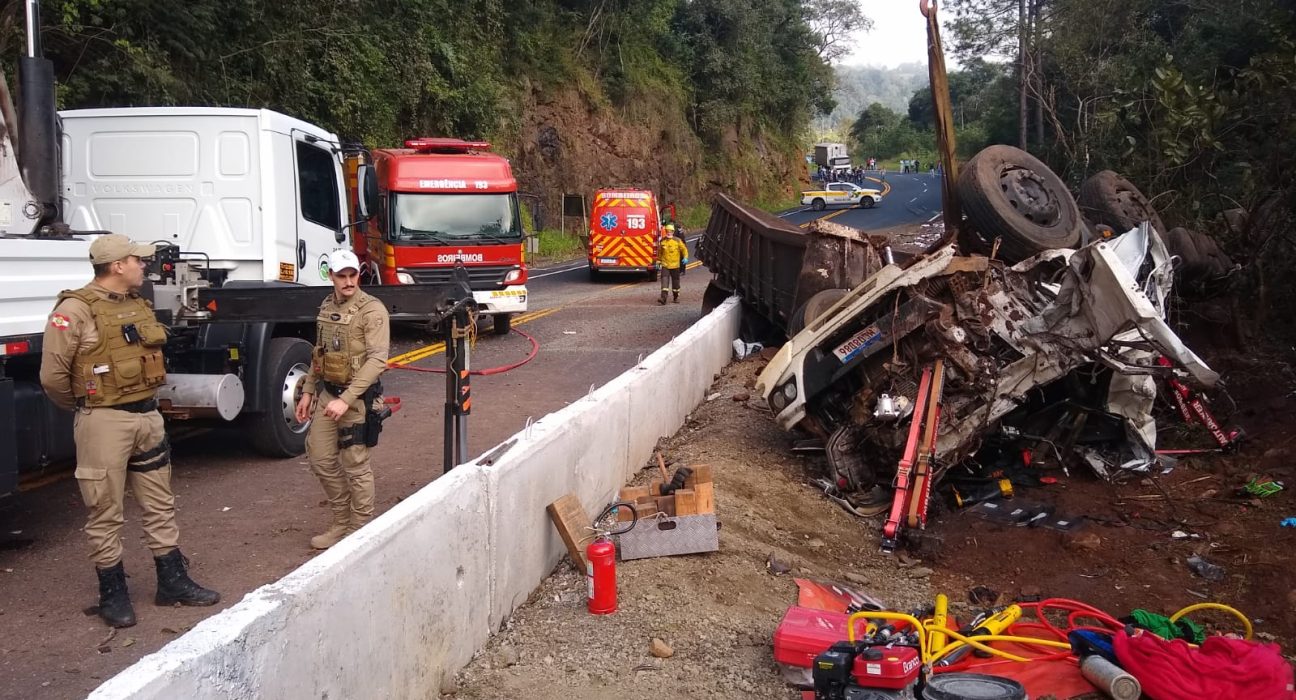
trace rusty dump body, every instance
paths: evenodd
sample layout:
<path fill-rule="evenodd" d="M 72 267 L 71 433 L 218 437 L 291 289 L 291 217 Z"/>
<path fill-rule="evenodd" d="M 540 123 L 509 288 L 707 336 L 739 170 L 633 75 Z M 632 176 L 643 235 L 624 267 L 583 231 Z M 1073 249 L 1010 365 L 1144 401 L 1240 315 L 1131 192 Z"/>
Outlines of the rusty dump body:
<path fill-rule="evenodd" d="M 758 387 L 782 427 L 822 439 L 837 487 L 856 492 L 889 482 L 904 447 L 923 370 L 940 359 L 945 377 L 932 456 L 936 478 L 973 456 L 987 439 L 1005 434 L 1035 439 L 1040 454 L 1063 461 L 1068 451 L 1091 449 L 1113 467 L 1153 458 L 1156 434 L 1150 415 L 1160 378 L 1177 377 L 1199 386 L 1212 386 L 1218 378 L 1163 322 L 1173 277 L 1172 261 L 1156 231 L 1146 224 L 1112 240 L 1095 242 L 1080 249 L 1049 250 L 1011 266 L 983 256 L 964 256 L 944 241 L 904 264 L 885 262 L 891 256 L 880 238 L 835 230 L 806 233 L 722 196 L 699 251 L 718 283 L 740 294 L 752 311 L 786 334 L 787 340 L 760 376 Z M 808 303 L 835 285 L 844 285 L 830 305 Z"/>
<path fill-rule="evenodd" d="M 780 334 L 792 335 L 804 325 L 803 311 L 812 298 L 827 290 L 852 288 L 883 267 L 882 255 L 887 254 L 884 239 L 866 236 L 857 230 L 827 222 L 814 222 L 806 232 L 784 220 L 743 204 L 724 194 L 718 194 L 706 232 L 698 245 L 698 256 L 714 274 L 713 285 L 725 291 L 740 293 L 749 308 Z"/>

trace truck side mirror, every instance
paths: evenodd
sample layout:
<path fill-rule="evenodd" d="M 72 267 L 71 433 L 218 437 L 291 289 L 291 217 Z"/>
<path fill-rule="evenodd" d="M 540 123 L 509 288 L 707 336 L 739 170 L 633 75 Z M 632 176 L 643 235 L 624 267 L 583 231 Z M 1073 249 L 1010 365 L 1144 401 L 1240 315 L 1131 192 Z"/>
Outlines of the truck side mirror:
<path fill-rule="evenodd" d="M 368 220 L 374 213 L 374 207 L 378 200 L 378 184 L 376 174 L 372 165 L 365 164 L 357 167 L 357 179 L 359 184 L 357 196 L 358 212 L 362 220 Z"/>

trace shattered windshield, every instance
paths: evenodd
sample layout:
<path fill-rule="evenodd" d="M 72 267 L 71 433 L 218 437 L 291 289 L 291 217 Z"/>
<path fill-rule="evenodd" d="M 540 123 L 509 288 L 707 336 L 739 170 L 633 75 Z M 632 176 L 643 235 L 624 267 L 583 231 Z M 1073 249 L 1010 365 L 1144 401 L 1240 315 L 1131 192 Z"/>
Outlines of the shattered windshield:
<path fill-rule="evenodd" d="M 516 196 L 510 193 L 488 194 L 403 194 L 392 194 L 394 219 L 390 239 L 394 241 L 437 244 L 475 240 L 517 242 L 522 239 Z"/>

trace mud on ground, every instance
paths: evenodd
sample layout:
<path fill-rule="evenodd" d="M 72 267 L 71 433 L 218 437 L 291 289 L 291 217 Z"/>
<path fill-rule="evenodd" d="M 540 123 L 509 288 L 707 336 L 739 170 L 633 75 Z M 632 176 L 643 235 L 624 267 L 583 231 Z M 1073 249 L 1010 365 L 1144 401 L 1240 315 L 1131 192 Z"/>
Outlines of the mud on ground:
<path fill-rule="evenodd" d="M 771 658 L 771 640 L 779 619 L 797 597 L 796 576 L 835 579 L 867 591 L 892 605 L 911 606 L 932 598 L 921 562 L 901 569 L 896 560 L 878 555 L 877 529 L 840 509 L 806 483 L 814 460 L 792 456 L 788 439 L 750 388 L 764 361 L 753 359 L 729 365 L 707 395 L 720 394 L 698 408 L 680 431 L 661 445 L 669 461 L 713 466 L 721 550 L 714 553 L 618 562 L 619 612 L 605 617 L 587 613 L 585 579 L 566 559 L 456 680 L 454 697 L 476 699 L 593 700 L 614 697 L 623 700 L 746 698 L 786 699 L 795 695 L 781 678 Z M 672 658 L 656 659 L 648 652 L 653 638 L 664 640 L 674 651 Z M 766 568 L 771 555 L 793 571 L 776 576 Z M 633 482 L 647 484 L 658 471 L 648 464 Z"/>
<path fill-rule="evenodd" d="M 1255 437 L 1240 454 L 1186 458 L 1172 472 L 1108 484 L 1086 471 L 1056 472 L 1057 484 L 1019 492 L 1016 500 L 1053 505 L 1059 512 L 1088 520 L 1074 534 L 993 524 L 934 502 L 926 549 L 917 559 L 879 554 L 880 517 L 863 521 L 846 513 L 808 484 L 822 469 L 821 459 L 793 456 L 790 435 L 780 430 L 751 387 L 764 362 L 758 358 L 730 364 L 708 393 L 721 395 L 698 408 L 681 431 L 662 445 L 671 461 L 713 465 L 721 533 L 719 553 L 618 562 L 620 610 L 608 617 L 587 614 L 585 579 L 566 560 L 445 690 L 454 697 L 484 700 L 525 697 L 538 699 L 796 698 L 772 661 L 772 638 L 779 619 L 797 597 L 794 575 L 840 581 L 902 609 L 929 603 L 937 591 L 950 595 L 954 613 L 969 613 L 968 589 L 983 585 L 1002 595 L 1002 603 L 1023 596 L 1076 598 L 1121 617 L 1140 607 L 1167 615 L 1187 605 L 1212 600 L 1235 606 L 1253 617 L 1258 636 L 1296 650 L 1296 595 L 1289 581 L 1296 568 L 1296 529 L 1279 527 L 1279 520 L 1296 514 L 1291 489 L 1265 499 L 1234 498 L 1232 489 L 1257 473 L 1285 479 L 1295 489 L 1290 460 L 1294 433 L 1282 415 L 1292 383 L 1273 380 L 1273 358 L 1230 356 L 1210 359 L 1232 380 L 1235 394 L 1248 396 L 1247 409 L 1221 412 L 1221 421 L 1241 424 Z M 1161 432 L 1164 447 L 1208 446 L 1205 433 L 1175 424 L 1169 415 Z M 1185 561 L 1194 552 L 1227 569 L 1226 579 L 1213 584 L 1191 573 Z M 1223 632 L 1239 628 L 1234 619 L 1206 612 L 1192 617 Z M 664 640 L 675 652 L 671 658 L 655 659 L 649 651 L 652 638 Z M 766 566 L 770 556 L 793 567 L 790 574 L 776 575 Z M 657 471 L 647 464 L 634 483 L 648 483 Z M 1173 539 L 1176 529 L 1190 537 Z"/>

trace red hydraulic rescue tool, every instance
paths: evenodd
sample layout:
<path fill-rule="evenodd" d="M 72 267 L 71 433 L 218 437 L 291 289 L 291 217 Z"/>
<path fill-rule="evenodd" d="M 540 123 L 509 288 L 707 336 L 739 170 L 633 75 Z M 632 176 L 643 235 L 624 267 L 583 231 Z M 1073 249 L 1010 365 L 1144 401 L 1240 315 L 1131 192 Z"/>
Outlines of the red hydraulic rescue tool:
<path fill-rule="evenodd" d="M 932 366 L 924 368 L 920 381 L 908 436 L 893 484 L 895 491 L 893 503 L 884 528 L 882 546 L 883 552 L 891 552 L 897 546 L 902 525 L 911 529 L 925 528 L 932 478 L 932 461 L 935 455 L 937 430 L 939 424 L 940 402 L 943 389 L 943 360 L 938 359 Z"/>
<path fill-rule="evenodd" d="M 1236 447 L 1243 437 L 1241 430 L 1235 429 L 1226 434 L 1205 404 L 1201 397 L 1172 375 L 1167 380 L 1172 398 L 1186 424 L 1201 423 L 1210 433 L 1222 450 L 1230 450 Z M 1158 357 L 1158 364 L 1165 367 L 1172 366 L 1171 360 L 1164 357 Z"/>

